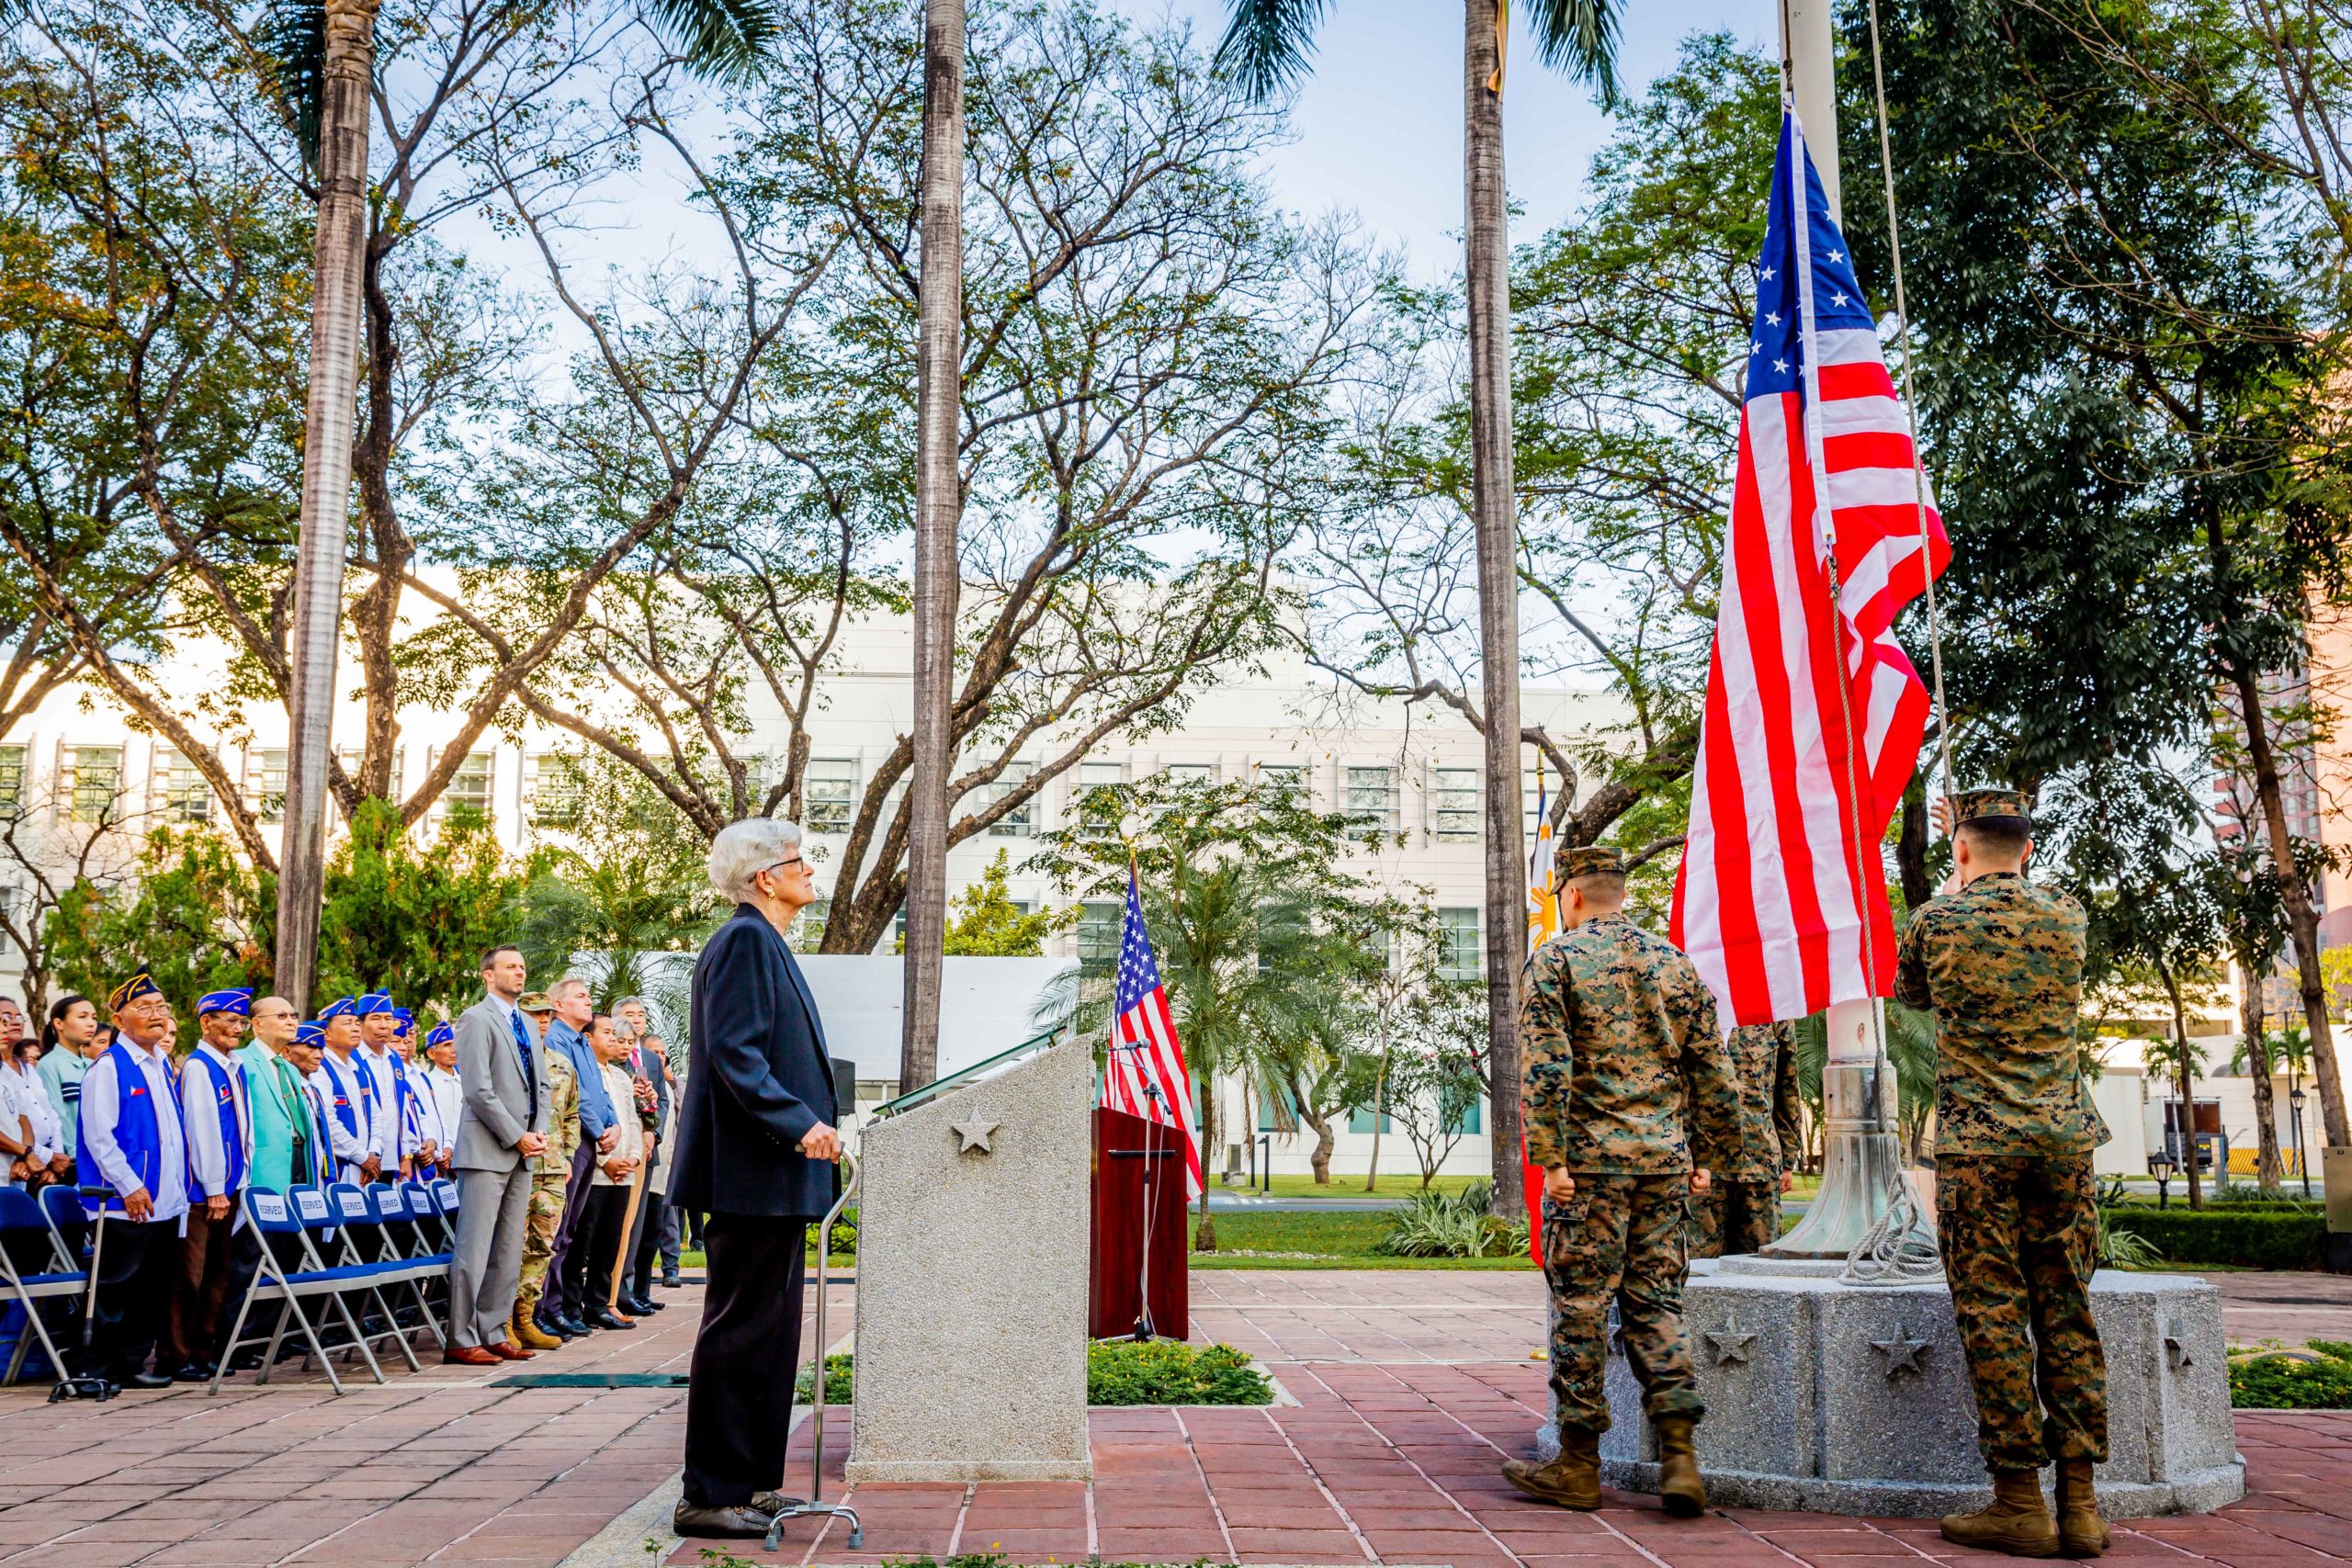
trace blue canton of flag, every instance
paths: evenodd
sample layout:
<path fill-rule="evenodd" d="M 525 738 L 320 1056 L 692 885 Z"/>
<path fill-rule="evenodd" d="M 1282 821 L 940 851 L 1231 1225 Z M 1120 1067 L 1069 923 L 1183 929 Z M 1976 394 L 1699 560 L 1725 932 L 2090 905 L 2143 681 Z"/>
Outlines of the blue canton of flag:
<path fill-rule="evenodd" d="M 1178 1129 L 1183 1136 L 1189 1198 L 1199 1195 L 1203 1179 L 1192 1084 L 1147 931 L 1135 869 L 1131 866 L 1114 983 L 1114 1010 L 1100 1100 L 1106 1107 Z"/>

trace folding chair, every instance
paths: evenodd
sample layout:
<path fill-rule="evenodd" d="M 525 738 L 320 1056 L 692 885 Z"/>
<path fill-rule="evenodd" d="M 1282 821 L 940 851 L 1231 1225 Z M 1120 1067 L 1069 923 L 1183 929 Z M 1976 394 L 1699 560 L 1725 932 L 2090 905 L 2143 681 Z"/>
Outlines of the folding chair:
<path fill-rule="evenodd" d="M 413 1326 L 402 1323 L 383 1291 L 389 1286 L 396 1288 L 407 1279 L 405 1260 L 394 1255 L 368 1192 L 355 1184 L 338 1182 L 330 1187 L 327 1195 L 340 1237 L 340 1258 L 329 1258 L 322 1248 L 320 1258 L 329 1267 L 353 1268 L 359 1271 L 352 1288 L 367 1292 L 383 1326 L 380 1330 L 362 1332 L 369 1341 L 393 1340 L 412 1371 L 422 1371 L 410 1342 Z M 427 1312 L 427 1325 L 445 1347 L 447 1342 Z"/>
<path fill-rule="evenodd" d="M 450 1254 L 431 1252 L 424 1247 L 420 1222 L 413 1216 L 407 1196 L 399 1186 L 379 1183 L 364 1190 L 384 1240 L 377 1260 L 387 1284 L 406 1286 L 424 1325 L 445 1351 L 450 1344 L 437 1319 L 431 1298 L 435 1281 L 446 1283 Z"/>
<path fill-rule="evenodd" d="M 433 1196 L 434 1182 L 430 1180 L 412 1180 L 400 1183 L 398 1190 L 413 1224 L 418 1254 L 440 1253 L 447 1254 L 454 1252 L 455 1234 L 442 1217 Z"/>
<path fill-rule="evenodd" d="M 266 1342 L 256 1382 L 266 1384 L 270 1379 L 289 1320 L 299 1326 L 307 1348 L 306 1361 L 314 1360 L 324 1370 L 336 1394 L 346 1393 L 329 1355 L 329 1348 L 300 1304 L 304 1300 L 324 1298 L 343 1323 L 348 1345 L 357 1349 L 379 1385 L 387 1381 L 345 1298 L 365 1269 L 327 1268 L 320 1262 L 303 1211 L 309 1208 L 319 1221 L 328 1219 L 324 1195 L 311 1188 L 297 1188 L 286 1195 L 257 1188 L 244 1193 L 245 1213 L 261 1243 L 259 1267 L 241 1303 L 208 1393 L 216 1394 L 238 1349 L 265 1344 L 264 1337 L 242 1336 L 254 1306 L 276 1300 L 281 1307 Z M 299 1251 L 301 1267 L 289 1269 L 280 1255 L 280 1247 Z M 301 1195 L 316 1201 L 315 1205 L 300 1202 Z"/>
<path fill-rule="evenodd" d="M 76 1268 L 42 1205 L 19 1189 L 0 1187 L 0 1284 L 5 1284 L 10 1296 L 23 1307 L 29 1332 L 19 1337 L 0 1383 L 13 1383 L 18 1378 L 36 1338 L 58 1378 L 68 1377 L 67 1364 L 41 1317 L 40 1302 L 78 1299 L 90 1282 L 87 1271 Z M 47 1266 L 28 1274 L 21 1271 L 17 1258 L 36 1253 L 45 1255 Z"/>

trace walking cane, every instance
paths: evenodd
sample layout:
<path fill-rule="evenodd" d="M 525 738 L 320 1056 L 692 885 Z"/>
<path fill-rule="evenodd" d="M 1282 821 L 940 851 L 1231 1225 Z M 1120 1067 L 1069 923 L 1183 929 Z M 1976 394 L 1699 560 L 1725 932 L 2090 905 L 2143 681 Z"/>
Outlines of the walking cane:
<path fill-rule="evenodd" d="M 98 1199 L 81 1337 L 81 1358 L 85 1369 L 90 1368 L 95 1322 L 95 1302 L 100 1270 L 107 1205 L 115 1196 L 112 1188 L 82 1186 L 76 1188 L 78 1197 Z M 98 1371 L 86 1370 L 77 1374 L 63 1376 L 51 1392 L 49 1404 L 75 1398 L 104 1402 L 119 1392 L 119 1386 Z"/>
<path fill-rule="evenodd" d="M 850 1170 L 842 1192 L 822 1220 L 819 1234 L 818 1287 L 814 1318 L 811 1402 L 812 1444 L 810 1495 L 807 1502 L 795 1502 L 774 1517 L 765 1538 L 765 1549 L 774 1552 L 780 1545 L 785 1519 L 797 1517 L 829 1516 L 846 1517 L 851 1528 L 848 1544 L 853 1551 L 862 1546 L 862 1524 L 854 1508 L 846 1504 L 823 1503 L 823 1426 L 826 1404 L 828 1350 L 826 1271 L 831 1226 L 857 1190 L 860 1171 L 855 1158 L 843 1149 L 840 1159 Z"/>

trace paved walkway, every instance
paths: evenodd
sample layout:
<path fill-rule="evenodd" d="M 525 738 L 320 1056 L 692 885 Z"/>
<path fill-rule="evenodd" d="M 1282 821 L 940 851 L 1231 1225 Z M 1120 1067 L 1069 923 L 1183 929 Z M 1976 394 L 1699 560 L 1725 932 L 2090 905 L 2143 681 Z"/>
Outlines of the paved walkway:
<path fill-rule="evenodd" d="M 1649 1499 L 1624 1495 L 1596 1515 L 1570 1516 L 1521 1500 L 1495 1473 L 1501 1458 L 1523 1451 L 1544 1407 L 1543 1365 L 1533 1360 L 1541 1290 L 1535 1276 L 1475 1271 L 1196 1272 L 1196 1334 L 1242 1344 L 1263 1360 L 1296 1403 L 1262 1410 L 1102 1410 L 1091 1421 L 1099 1478 L 1091 1485 L 865 1486 L 854 1494 L 868 1526 L 864 1552 L 849 1552 L 840 1526 L 792 1525 L 781 1561 L 825 1564 L 998 1551 L 1023 1562 L 1103 1561 L 1461 1564 L 1464 1568 L 1730 1568 L 1747 1562 L 1857 1568 L 1968 1561 L 1936 1538 L 1931 1522 L 1722 1510 L 1696 1522 L 1668 1522 Z M 701 1564 L 699 1544 L 674 1542 L 638 1504 L 672 1481 L 683 1435 L 683 1389 L 496 1389 L 498 1376 L 438 1366 L 336 1399 L 318 1379 L 122 1397 L 105 1405 L 43 1405 L 44 1388 L 0 1391 L 0 1567 L 167 1565 L 499 1563 L 554 1568 L 587 1542 L 602 1562 Z M 2256 1568 L 2352 1561 L 2352 1415 L 2259 1415 L 2238 1421 L 2256 1495 L 2217 1517 L 2134 1522 L 2120 1531 L 2115 1559 Z M 683 1371 L 699 1299 L 693 1287 L 664 1294 L 673 1308 L 628 1336 L 602 1336 L 526 1364 L 524 1371 Z M 2283 1297 L 2312 1277 L 2239 1276 Z M 834 1422 L 831 1458 L 835 1495 L 845 1423 Z M 849 1322 L 845 1284 L 834 1286 L 833 1322 Z M 805 1425 L 789 1478 L 806 1476 Z"/>

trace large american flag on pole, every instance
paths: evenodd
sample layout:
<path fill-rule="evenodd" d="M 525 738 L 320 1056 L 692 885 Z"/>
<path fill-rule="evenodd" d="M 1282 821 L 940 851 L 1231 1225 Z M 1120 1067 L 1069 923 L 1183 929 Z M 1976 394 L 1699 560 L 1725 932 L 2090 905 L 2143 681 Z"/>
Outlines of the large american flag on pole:
<path fill-rule="evenodd" d="M 1867 306 L 1792 110 L 1784 114 L 1761 254 L 1732 508 L 1686 850 L 1677 886 L 1671 928 L 1729 1016 L 1741 1024 L 1791 1018 L 1891 990 L 1895 947 L 1879 852 L 1882 836 L 1910 779 L 1931 704 L 1891 628 L 1897 614 L 1949 560 L 1949 545 L 1927 489 Z M 1865 923 L 1876 973 L 1865 973 Z"/>
<path fill-rule="evenodd" d="M 1183 1139 L 1188 1201 L 1198 1197 L 1204 1183 L 1191 1081 L 1145 925 L 1135 869 L 1132 863 L 1115 976 L 1114 1012 L 1102 1089 L 1102 1105 L 1178 1129 Z"/>

